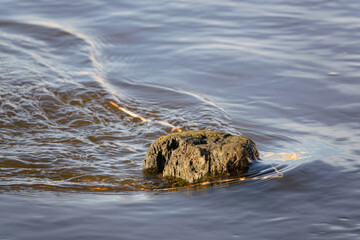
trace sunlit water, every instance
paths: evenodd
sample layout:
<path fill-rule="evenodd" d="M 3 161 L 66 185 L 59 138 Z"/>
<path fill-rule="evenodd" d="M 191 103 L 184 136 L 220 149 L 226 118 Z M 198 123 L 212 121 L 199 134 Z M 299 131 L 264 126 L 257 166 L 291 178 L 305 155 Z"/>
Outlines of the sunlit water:
<path fill-rule="evenodd" d="M 259 239 L 360 239 L 360 59 L 360 3 L 356 1 L 303 1 L 295 5 L 285 1 L 76 1 L 12 1 L 0 0 L 0 200 L 0 239 Z M 202 187 L 191 187 L 171 192 L 164 191 L 160 183 L 144 178 L 142 174 L 142 161 L 151 142 L 163 135 L 171 132 L 171 128 L 155 121 L 164 121 L 185 130 L 208 129 L 248 136 L 257 143 L 262 158 L 252 166 L 246 178 Z M 112 102 L 150 121 L 144 121 L 118 110 Z"/>

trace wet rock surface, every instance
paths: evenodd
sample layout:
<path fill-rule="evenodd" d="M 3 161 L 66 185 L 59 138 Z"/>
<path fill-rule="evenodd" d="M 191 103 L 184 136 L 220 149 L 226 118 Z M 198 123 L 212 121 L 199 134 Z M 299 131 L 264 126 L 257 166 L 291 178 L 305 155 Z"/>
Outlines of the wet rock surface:
<path fill-rule="evenodd" d="M 143 162 L 145 169 L 161 175 L 166 178 L 177 178 L 182 179 L 190 183 L 200 182 L 208 177 L 212 177 L 220 175 L 227 175 L 229 176 L 241 174 L 247 170 L 250 162 L 254 159 L 260 157 L 255 143 L 248 138 L 240 136 L 234 136 L 220 132 L 204 130 L 198 131 L 190 131 L 172 134 L 161 137 L 151 144 Z"/>

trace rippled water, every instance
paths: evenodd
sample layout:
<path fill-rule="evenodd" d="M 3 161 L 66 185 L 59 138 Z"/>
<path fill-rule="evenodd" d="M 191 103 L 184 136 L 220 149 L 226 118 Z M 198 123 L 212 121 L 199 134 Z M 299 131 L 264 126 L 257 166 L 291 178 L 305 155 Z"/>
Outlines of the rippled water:
<path fill-rule="evenodd" d="M 1 0 L 0 17 L 0 200 L 0 239 L 245 239 L 360 239 L 360 65 L 360 2 L 353 0 L 317 1 L 313 0 L 291 3 L 287 1 L 165 1 L 41 1 Z M 201 188 L 191 187 L 172 192 L 162 191 L 163 184 L 142 177 L 142 161 L 151 142 L 163 135 L 171 132 L 171 128 L 154 121 L 144 122 L 117 109 L 111 101 L 132 112 L 148 119 L 168 122 L 185 130 L 208 129 L 244 135 L 254 140 L 263 158 L 251 168 L 248 178 Z"/>

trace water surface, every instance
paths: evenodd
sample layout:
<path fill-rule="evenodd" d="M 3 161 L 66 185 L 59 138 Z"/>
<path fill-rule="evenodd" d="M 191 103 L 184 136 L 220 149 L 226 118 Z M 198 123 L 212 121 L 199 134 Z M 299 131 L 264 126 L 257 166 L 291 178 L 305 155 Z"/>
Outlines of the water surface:
<path fill-rule="evenodd" d="M 360 173 L 360 124 L 360 51 L 358 45 L 360 37 L 360 4 L 356 1 L 303 1 L 297 4 L 286 1 L 155 1 L 74 1 L 70 2 L 1 0 L 0 21 L 0 207 L 3 216 L 0 220 L 0 239 L 169 239 L 277 239 L 357 239 L 360 235 Z M 251 172 L 258 180 L 249 178 L 200 188 L 187 188 L 172 192 L 161 191 L 162 186 L 142 177 L 142 161 L 151 142 L 163 135 L 171 132 L 171 128 L 154 121 L 144 122 L 125 113 L 112 105 L 111 101 L 147 119 L 167 122 L 184 130 L 210 129 L 251 137 L 258 145 L 262 158 L 260 164 L 252 167 Z M 296 155 L 278 155 L 291 152 Z"/>

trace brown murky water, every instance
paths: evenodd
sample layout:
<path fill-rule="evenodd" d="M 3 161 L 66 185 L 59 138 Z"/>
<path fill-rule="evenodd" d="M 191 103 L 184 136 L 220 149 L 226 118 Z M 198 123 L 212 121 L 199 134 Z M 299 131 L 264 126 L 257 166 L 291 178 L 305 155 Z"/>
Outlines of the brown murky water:
<path fill-rule="evenodd" d="M 0 0 L 0 211 L 0 239 L 235 239 L 360 239 L 360 233 L 360 72 L 360 4 L 356 1 L 303 1 L 295 5 L 284 1 L 162 1 L 75 1 L 71 2 Z M 262 159 L 252 166 L 246 177 L 213 185 L 186 188 L 173 192 L 157 191 L 164 186 L 142 176 L 142 161 L 150 143 L 160 136 L 171 132 L 173 125 L 182 129 L 209 129 L 244 135 L 253 139 L 258 145 Z"/>

